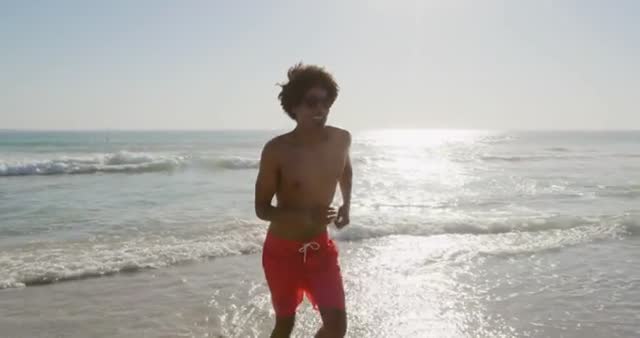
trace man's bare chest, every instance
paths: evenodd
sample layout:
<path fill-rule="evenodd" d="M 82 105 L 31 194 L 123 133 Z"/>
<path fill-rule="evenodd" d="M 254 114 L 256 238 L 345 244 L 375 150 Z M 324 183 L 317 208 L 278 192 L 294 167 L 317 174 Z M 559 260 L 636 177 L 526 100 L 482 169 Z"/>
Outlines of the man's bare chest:
<path fill-rule="evenodd" d="M 309 185 L 335 183 L 340 177 L 345 164 L 346 155 L 344 151 L 326 148 L 311 151 L 293 150 L 287 153 L 284 157 L 280 167 L 280 171 L 282 183 L 297 185 L 302 184 Z"/>

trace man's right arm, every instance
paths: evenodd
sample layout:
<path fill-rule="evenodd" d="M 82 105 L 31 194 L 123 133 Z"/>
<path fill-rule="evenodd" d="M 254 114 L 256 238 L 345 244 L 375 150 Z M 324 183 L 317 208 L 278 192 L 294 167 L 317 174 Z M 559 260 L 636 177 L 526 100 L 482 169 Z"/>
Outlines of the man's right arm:
<path fill-rule="evenodd" d="M 271 202 L 276 192 L 278 182 L 279 168 L 277 145 L 273 140 L 266 144 L 262 152 L 260 161 L 259 170 L 255 186 L 255 210 L 257 217 L 263 220 L 281 224 L 306 224 L 310 222 L 308 214 L 301 210 L 286 209 L 272 206 Z"/>

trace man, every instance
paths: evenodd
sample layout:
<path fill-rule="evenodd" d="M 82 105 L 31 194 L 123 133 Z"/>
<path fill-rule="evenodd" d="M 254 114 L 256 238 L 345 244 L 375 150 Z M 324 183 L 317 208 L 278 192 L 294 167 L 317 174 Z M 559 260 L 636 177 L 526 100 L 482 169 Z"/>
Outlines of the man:
<path fill-rule="evenodd" d="M 290 132 L 276 137 L 268 142 L 263 148 L 255 190 L 255 208 L 258 218 L 271 222 L 264 245 L 262 261 L 266 279 L 270 289 L 272 302 L 276 315 L 276 325 L 270 337 L 289 337 L 293 328 L 296 310 L 305 294 L 321 315 L 323 325 L 315 337 L 344 337 L 346 330 L 345 299 L 336 246 L 327 236 L 327 226 L 332 222 L 340 229 L 349 223 L 352 171 L 349 156 L 351 137 L 347 131 L 325 125 L 329 111 L 338 94 L 338 87 L 331 74 L 318 66 L 298 64 L 288 70 L 288 82 L 281 85 L 282 90 L 278 97 L 284 110 L 296 123 L 296 127 Z M 342 193 L 343 205 L 337 210 L 331 206 L 338 182 Z M 277 201 L 276 207 L 271 204 L 274 194 Z"/>

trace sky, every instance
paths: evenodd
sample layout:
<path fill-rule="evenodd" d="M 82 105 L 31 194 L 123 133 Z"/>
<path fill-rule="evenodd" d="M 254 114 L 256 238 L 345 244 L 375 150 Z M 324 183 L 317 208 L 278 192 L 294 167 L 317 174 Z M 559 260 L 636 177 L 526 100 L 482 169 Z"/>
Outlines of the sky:
<path fill-rule="evenodd" d="M 295 126 L 279 107 L 277 83 L 285 81 L 287 68 L 298 62 L 321 65 L 333 73 L 342 90 L 330 114 L 330 124 L 352 129 L 387 128 L 510 129 L 640 129 L 640 110 L 637 103 L 640 83 L 640 1 L 554 0 L 447 0 L 203 1 L 123 0 L 97 1 L 0 1 L 0 129 L 280 129 Z"/>

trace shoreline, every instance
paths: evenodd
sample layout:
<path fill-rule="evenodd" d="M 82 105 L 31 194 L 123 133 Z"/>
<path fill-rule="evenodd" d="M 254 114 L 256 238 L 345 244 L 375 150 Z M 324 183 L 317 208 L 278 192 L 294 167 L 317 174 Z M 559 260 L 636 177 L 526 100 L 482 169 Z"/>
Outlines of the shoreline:
<path fill-rule="evenodd" d="M 556 249 L 507 257 L 496 255 L 468 257 L 456 247 L 463 247 L 466 242 L 452 238 L 401 236 L 392 236 L 356 242 L 338 242 L 347 298 L 350 336 L 398 336 L 432 335 L 462 337 L 477 331 L 485 336 L 508 335 L 563 335 L 567 337 L 600 337 L 603 332 L 611 332 L 610 336 L 626 336 L 640 331 L 640 326 L 634 325 L 632 309 L 640 305 L 633 277 L 609 268 L 613 264 L 631 265 L 640 258 L 638 238 L 612 239 Z M 8 337 L 38 337 L 51 336 L 78 337 L 126 337 L 135 336 L 168 337 L 182 336 L 261 337 L 271 330 L 273 319 L 269 293 L 264 280 L 259 252 L 246 255 L 230 256 L 136 273 L 116 274 L 112 276 L 0 291 L 0 324 Z M 311 336 L 320 325 L 319 316 L 305 299 L 298 312 L 294 337 Z M 599 310 L 597 304 L 613 296 L 628 299 L 626 305 L 609 304 Z M 574 260 L 578 256 L 599 264 L 591 267 L 591 277 Z M 584 278 L 598 278 L 590 283 L 601 288 L 580 290 L 588 286 Z M 573 292 L 582 292 L 579 304 L 571 299 Z M 606 313 L 618 313 L 619 318 L 599 319 Z M 479 240 L 478 236 L 469 235 L 467 240 Z"/>

